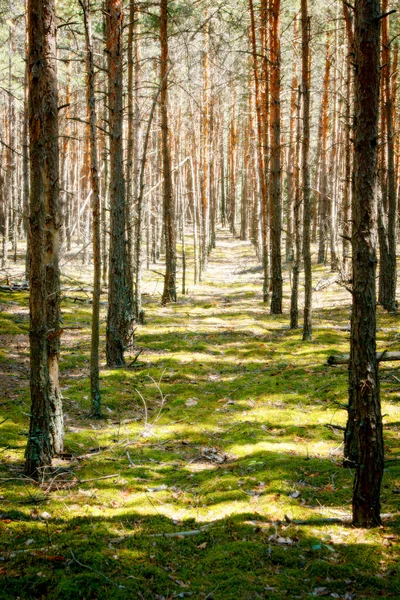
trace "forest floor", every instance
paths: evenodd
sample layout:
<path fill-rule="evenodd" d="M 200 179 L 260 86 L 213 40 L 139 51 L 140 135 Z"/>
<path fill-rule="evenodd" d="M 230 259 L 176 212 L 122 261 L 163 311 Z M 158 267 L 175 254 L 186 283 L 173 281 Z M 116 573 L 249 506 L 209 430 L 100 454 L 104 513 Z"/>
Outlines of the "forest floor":
<path fill-rule="evenodd" d="M 85 302 L 91 271 L 72 261 L 65 266 L 61 374 L 65 415 L 65 455 L 54 460 L 54 468 L 39 485 L 23 476 L 24 451 L 29 419 L 28 292 L 0 291 L 0 599 L 161 599 L 181 598 L 229 600 L 325 597 L 351 599 L 390 597 L 400 599 L 399 529 L 400 459 L 399 420 L 400 380 L 396 363 L 381 363 L 380 370 L 387 461 L 382 490 L 383 527 L 371 531 L 350 527 L 353 471 L 342 467 L 347 381 L 347 366 L 327 367 L 327 356 L 349 350 L 350 294 L 336 283 L 314 294 L 313 341 L 301 342 L 301 330 L 289 331 L 290 280 L 286 268 L 284 315 L 271 316 L 261 297 L 262 274 L 251 245 L 220 231 L 203 283 L 188 286 L 188 293 L 166 308 L 160 308 L 161 266 L 153 265 L 146 284 L 145 324 L 136 329 L 136 345 L 144 350 L 131 367 L 100 370 L 104 420 L 89 419 L 89 383 L 90 303 Z M 400 350 L 398 317 L 378 310 L 378 349 Z M 314 267 L 314 283 L 331 276 L 326 267 Z M 104 366 L 104 334 L 101 359 Z M 105 330 L 105 302 L 102 317 Z"/>

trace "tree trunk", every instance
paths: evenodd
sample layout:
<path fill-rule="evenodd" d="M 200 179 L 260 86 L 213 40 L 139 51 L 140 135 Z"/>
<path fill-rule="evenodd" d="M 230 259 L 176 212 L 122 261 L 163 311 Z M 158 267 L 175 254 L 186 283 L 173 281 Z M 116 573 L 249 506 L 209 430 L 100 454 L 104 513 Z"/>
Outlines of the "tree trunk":
<path fill-rule="evenodd" d="M 351 15 L 348 6 L 343 3 L 343 10 L 346 26 L 348 44 L 347 51 L 346 63 L 345 106 L 345 121 L 344 126 L 345 130 L 344 143 L 344 172 L 343 211 L 342 217 L 343 221 L 343 225 L 342 229 L 343 233 L 342 249 L 343 255 L 343 268 L 346 273 L 348 269 L 350 244 L 350 213 L 352 186 L 351 169 L 352 164 L 351 131 L 352 126 L 351 117 L 352 70 L 353 42 L 353 32 Z"/>
<path fill-rule="evenodd" d="M 127 278 L 126 224 L 125 201 L 125 183 L 123 165 L 123 141 L 122 136 L 123 114 L 122 109 L 123 85 L 122 76 L 123 72 L 122 39 L 123 9 L 121 0 L 107 0 L 105 9 L 106 17 L 106 45 L 108 57 L 108 96 L 109 118 L 110 154 L 110 239 L 109 262 L 109 284 L 108 307 L 106 341 L 106 354 L 108 367 L 124 365 L 124 352 L 128 343 L 132 318 L 132 309 Z"/>
<path fill-rule="evenodd" d="M 161 55 L 160 82 L 161 90 L 160 95 L 162 160 L 163 184 L 163 206 L 164 228 L 166 259 L 166 267 L 164 281 L 164 288 L 162 296 L 162 304 L 176 301 L 176 229 L 174 200 L 172 186 L 170 143 L 168 115 L 168 0 L 161 0 L 160 9 L 160 33 Z"/>
<path fill-rule="evenodd" d="M 352 247 L 353 277 L 353 296 L 350 351 L 348 420 L 345 437 L 347 457 L 355 468 L 355 476 L 353 492 L 353 526 L 372 527 L 380 524 L 380 489 L 383 472 L 383 448 L 382 425 L 379 391 L 378 366 L 376 356 L 376 301 L 375 294 L 376 256 L 376 197 L 380 63 L 379 59 L 380 17 L 380 0 L 355 0 L 355 29 L 354 34 L 355 82 L 354 107 L 356 118 L 354 130 L 354 177 Z"/>
<path fill-rule="evenodd" d="M 386 267 L 380 273 L 384 280 L 383 284 L 384 292 L 382 300 L 382 304 L 385 309 L 391 311 L 395 311 L 397 307 L 396 298 L 396 241 L 397 219 L 397 206 L 395 175 L 394 148 L 394 135 L 393 110 L 391 84 L 391 60 L 389 26 L 389 17 L 382 20 L 382 43 L 383 47 L 382 58 L 383 100 L 385 113 L 386 129 L 386 153 L 387 175 L 387 241 L 388 252 L 384 267 Z M 387 13 L 389 9 L 389 4 L 388 0 L 383 0 L 382 5 L 382 12 Z"/>
<path fill-rule="evenodd" d="M 28 70 L 29 92 L 30 173 L 31 177 L 30 208 L 31 261 L 30 268 L 30 387 L 31 399 L 30 426 L 26 451 L 25 474 L 37 479 L 43 476 L 43 469 L 51 464 L 53 449 L 53 437 L 51 413 L 51 389 L 48 357 L 49 335 L 58 338 L 59 331 L 49 331 L 48 323 L 49 313 L 47 304 L 49 257 L 46 251 L 51 232 L 46 225 L 49 200 L 48 189 L 54 181 L 50 179 L 52 173 L 46 158 L 47 152 L 52 149 L 47 147 L 52 131 L 54 117 L 57 118 L 57 103 L 56 50 L 56 31 L 55 8 L 53 0 L 28 0 Z M 57 151 L 54 160 L 58 158 Z"/>
<path fill-rule="evenodd" d="M 89 0 L 80 0 L 83 13 L 85 32 L 87 81 L 86 89 L 87 111 L 89 116 L 90 150 L 90 179 L 92 195 L 93 243 L 93 289 L 91 347 L 90 378 L 91 396 L 91 412 L 92 416 L 99 418 L 101 414 L 101 399 L 99 379 L 99 336 L 100 314 L 101 274 L 100 214 L 100 199 L 97 148 L 97 120 L 95 90 L 95 78 L 90 8 Z"/>
<path fill-rule="evenodd" d="M 259 75 L 258 58 L 255 29 L 255 22 L 253 0 L 249 0 L 249 6 L 251 22 L 250 34 L 251 50 L 253 57 L 253 63 L 255 90 L 255 99 L 257 123 L 257 153 L 258 171 L 261 195 L 262 236 L 262 251 L 263 273 L 263 300 L 265 303 L 269 301 L 269 266 L 268 239 L 267 194 L 263 147 L 264 136 L 263 133 L 263 115 L 261 103 L 261 93 L 259 81 Z"/>
<path fill-rule="evenodd" d="M 301 247 L 300 224 L 301 191 L 300 184 L 300 155 L 301 133 L 301 91 L 298 87 L 297 113 L 296 136 L 295 150 L 292 155 L 294 166 L 293 188 L 294 204 L 294 233 L 295 249 L 293 269 L 293 274 L 291 298 L 290 317 L 290 329 L 297 329 L 298 325 L 298 290 L 301 261 Z M 293 82 L 297 84 L 297 76 Z"/>
<path fill-rule="evenodd" d="M 58 98 L 56 62 L 57 58 L 56 41 L 56 31 L 51 42 L 52 68 L 53 72 L 51 80 L 49 77 L 46 93 L 46 143 L 45 147 L 46 155 L 46 227 L 47 231 L 46 242 L 46 267 L 48 350 L 48 366 L 50 382 L 49 396 L 50 402 L 50 432 L 53 451 L 58 454 L 63 451 L 63 420 L 62 397 L 60 387 L 59 376 L 60 338 L 61 331 L 60 326 L 60 282 L 59 259 L 61 223 L 60 206 L 59 169 L 59 139 L 58 116 Z M 51 17 L 55 20 L 55 14 Z"/>
<path fill-rule="evenodd" d="M 318 259 L 319 264 L 325 263 L 326 257 L 326 246 L 328 231 L 328 224 L 327 220 L 328 214 L 328 183 L 327 160 L 327 143 L 329 123 L 329 95 L 330 73 L 331 61 L 330 38 L 330 32 L 327 32 L 326 49 L 325 71 L 323 85 L 322 114 L 321 149 L 321 165 L 320 188 L 319 240 Z"/>
<path fill-rule="evenodd" d="M 303 254 L 305 281 L 305 299 L 304 308 L 303 341 L 310 340 L 312 336 L 312 281 L 311 258 L 310 236 L 311 224 L 311 214 L 312 210 L 310 188 L 309 161 L 310 123 L 310 59 L 309 52 L 310 20 L 308 15 L 307 0 L 301 0 L 301 19 L 302 41 L 302 86 L 303 108 L 303 125 L 302 158 L 303 210 Z"/>
<path fill-rule="evenodd" d="M 272 285 L 271 308 L 271 314 L 282 314 L 282 292 L 281 241 L 281 153 L 281 131 L 280 88 L 281 70 L 280 65 L 281 61 L 280 40 L 280 0 L 271 0 L 270 7 L 270 120 L 271 132 L 270 136 L 271 146 L 269 187 L 270 185 L 271 227 L 271 281 Z"/>

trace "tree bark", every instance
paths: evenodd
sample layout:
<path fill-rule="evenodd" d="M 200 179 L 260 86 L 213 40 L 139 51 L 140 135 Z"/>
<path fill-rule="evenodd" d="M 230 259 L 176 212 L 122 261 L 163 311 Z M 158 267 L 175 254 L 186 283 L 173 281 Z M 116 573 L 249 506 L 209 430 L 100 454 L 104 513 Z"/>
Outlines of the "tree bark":
<path fill-rule="evenodd" d="M 124 365 L 124 352 L 129 341 L 130 329 L 132 321 L 132 307 L 130 297 L 132 290 L 128 290 L 127 271 L 125 193 L 125 183 L 123 165 L 123 142 L 122 135 L 123 113 L 123 82 L 122 78 L 123 72 L 122 39 L 123 13 L 122 0 L 107 0 L 105 9 L 106 17 L 106 45 L 108 57 L 108 96 L 109 118 L 110 154 L 110 239 L 109 262 L 109 285 L 106 345 L 107 366 L 112 367 Z"/>
<path fill-rule="evenodd" d="M 304 311 L 303 334 L 303 341 L 310 340 L 312 336 L 312 281 L 311 258 L 310 235 L 311 231 L 311 214 L 312 210 L 310 188 L 309 157 L 310 131 L 310 61 L 309 48 L 310 26 L 307 4 L 307 0 L 301 0 L 301 19 L 302 41 L 302 87 L 303 111 L 302 165 L 303 205 L 303 254 L 305 281 L 305 296 Z"/>
<path fill-rule="evenodd" d="M 30 425 L 26 453 L 25 474 L 36 479 L 41 478 L 43 469 L 51 464 L 53 450 L 51 408 L 51 390 L 48 357 L 49 335 L 59 332 L 48 332 L 47 280 L 49 256 L 46 251 L 50 231 L 47 227 L 48 191 L 54 181 L 50 179 L 51 173 L 46 157 L 48 150 L 46 146 L 53 132 L 48 130 L 54 116 L 57 118 L 57 87 L 55 46 L 56 34 L 55 8 L 53 0 L 28 0 L 28 71 L 29 95 L 30 172 L 31 179 L 30 200 L 30 225 L 31 247 L 30 278 L 30 388 L 31 398 Z M 54 159 L 58 158 L 58 152 Z"/>
<path fill-rule="evenodd" d="M 383 291 L 381 300 L 384 308 L 389 311 L 395 311 L 397 307 L 396 298 L 396 242 L 397 220 L 397 207 L 394 152 L 394 134 L 393 109 L 391 83 L 392 74 L 391 69 L 390 35 L 389 32 L 389 17 L 382 19 L 382 63 L 383 95 L 383 104 L 385 113 L 386 131 L 386 142 L 385 146 L 386 154 L 387 176 L 386 186 L 387 196 L 387 224 L 386 228 L 387 234 L 387 259 L 384 264 L 384 269 L 380 270 L 380 275 L 383 279 L 382 291 Z M 383 0 L 382 5 L 382 13 L 387 13 L 389 9 L 389 4 L 388 0 Z"/>
<path fill-rule="evenodd" d="M 160 82 L 161 90 L 160 94 L 162 162 L 163 179 L 163 205 L 164 229 L 166 256 L 166 267 L 164 281 L 164 287 L 162 297 L 162 306 L 171 301 L 176 302 L 176 230 L 174 196 L 173 198 L 171 167 L 170 142 L 168 114 L 168 0 L 161 0 L 160 9 L 160 33 L 161 55 Z"/>
<path fill-rule="evenodd" d="M 378 367 L 376 353 L 376 295 L 375 284 L 376 266 L 377 162 L 380 64 L 379 58 L 380 26 L 380 0 L 355 0 L 355 28 L 354 32 L 355 74 L 354 112 L 355 116 L 354 139 L 354 177 L 352 245 L 353 279 L 353 294 L 350 353 L 348 421 L 345 436 L 347 458 L 355 468 L 355 477 L 353 491 L 353 526 L 372 527 L 380 524 L 380 491 L 384 462 L 382 423 L 379 392 Z"/>
<path fill-rule="evenodd" d="M 101 415 L 101 397 L 99 379 L 99 340 L 100 318 L 101 270 L 100 210 L 100 192 L 97 151 L 97 119 L 95 89 L 95 78 L 90 5 L 89 0 L 80 0 L 83 13 L 85 33 L 87 82 L 86 91 L 87 111 L 89 115 L 90 149 L 90 179 L 92 195 L 93 257 L 93 288 L 91 346 L 90 375 L 91 401 L 91 414 L 98 419 Z"/>
<path fill-rule="evenodd" d="M 271 314 L 282 314 L 282 298 L 283 288 L 281 257 L 281 231 L 282 227 L 281 218 L 281 117 L 280 102 L 281 70 L 280 65 L 281 61 L 280 40 L 280 0 L 271 0 L 270 7 L 270 124 L 271 131 L 270 136 L 271 149 L 270 162 L 270 176 L 269 180 L 270 190 L 271 232 L 271 284 L 272 289 L 271 302 Z"/>

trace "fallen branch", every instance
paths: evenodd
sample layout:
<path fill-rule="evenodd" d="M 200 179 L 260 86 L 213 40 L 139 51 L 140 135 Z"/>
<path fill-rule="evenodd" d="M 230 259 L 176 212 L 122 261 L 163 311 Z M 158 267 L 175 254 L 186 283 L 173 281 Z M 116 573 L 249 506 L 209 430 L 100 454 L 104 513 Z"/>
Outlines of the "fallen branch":
<path fill-rule="evenodd" d="M 346 430 L 346 428 L 342 426 L 339 425 L 325 424 L 325 427 L 329 428 L 333 431 L 337 430 L 344 431 Z"/>
<path fill-rule="evenodd" d="M 162 538 L 187 537 L 194 536 L 202 533 L 212 526 L 212 524 L 208 524 L 203 526 L 199 529 L 190 530 L 181 532 L 162 533 L 156 534 L 151 534 L 147 537 L 164 537 Z"/>
<path fill-rule="evenodd" d="M 134 357 L 132 361 L 128 364 L 128 368 L 132 367 L 135 363 L 139 357 L 142 352 L 143 352 L 143 348 L 140 348 Z"/>
<path fill-rule="evenodd" d="M 384 352 L 376 352 L 376 358 L 378 362 L 383 361 L 400 361 L 400 352 L 389 352 L 384 351 Z M 350 359 L 350 354 L 344 354 L 342 355 L 333 355 L 328 357 L 327 362 L 328 365 L 348 364 Z"/>
<path fill-rule="evenodd" d="M 280 523 L 294 524 L 297 525 L 336 524 L 348 525 L 352 523 L 352 516 L 334 517 L 323 517 L 313 518 L 306 520 L 302 520 L 292 519 L 285 514 L 285 521 Z M 388 520 L 393 518 L 398 515 L 395 513 L 385 513 L 381 515 L 381 520 Z"/>
<path fill-rule="evenodd" d="M 91 482 L 108 479 L 119 477 L 119 473 L 116 474 L 108 475 L 107 475 L 89 479 L 81 480 L 78 479 L 77 483 L 81 484 L 82 483 L 86 483 Z"/>

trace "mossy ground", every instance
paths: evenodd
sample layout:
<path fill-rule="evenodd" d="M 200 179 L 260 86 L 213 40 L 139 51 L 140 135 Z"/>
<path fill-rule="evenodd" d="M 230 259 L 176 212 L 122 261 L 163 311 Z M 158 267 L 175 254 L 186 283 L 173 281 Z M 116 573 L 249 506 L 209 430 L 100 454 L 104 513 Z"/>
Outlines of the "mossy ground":
<path fill-rule="evenodd" d="M 104 599 L 135 598 L 160 599 L 188 597 L 214 600 L 305 598 L 324 595 L 336 598 L 400 598 L 399 533 L 400 454 L 398 441 L 400 380 L 396 363 L 382 363 L 380 369 L 387 463 L 382 491 L 382 512 L 393 514 L 380 529 L 365 532 L 333 521 L 351 515 L 352 472 L 341 467 L 343 432 L 333 426 L 344 426 L 346 414 L 341 407 L 347 400 L 347 367 L 326 367 L 328 355 L 349 350 L 350 295 L 337 285 L 314 294 L 314 341 L 302 343 L 301 332 L 288 330 L 289 276 L 285 270 L 285 315 L 272 317 L 261 301 L 261 276 L 251 246 L 221 233 L 201 286 L 189 285 L 188 294 L 166 308 L 159 307 L 161 285 L 154 268 L 148 277 L 145 300 L 146 323 L 136 330 L 136 342 L 144 351 L 132 368 L 101 370 L 103 421 L 89 419 L 89 360 L 90 306 L 72 300 L 83 292 L 70 290 L 63 302 L 64 328 L 61 368 L 66 427 L 65 460 L 54 460 L 58 469 L 40 486 L 23 478 L 22 469 L 29 415 L 27 292 L 0 294 L 1 459 L 0 570 L 0 598 Z M 398 316 L 379 313 L 378 349 L 399 349 Z M 91 273 L 70 264 L 68 273 L 86 286 Z M 198 535 L 174 537 L 151 537 L 166 533 L 199 530 Z M 320 266 L 314 272 L 315 281 L 330 274 Z"/>

